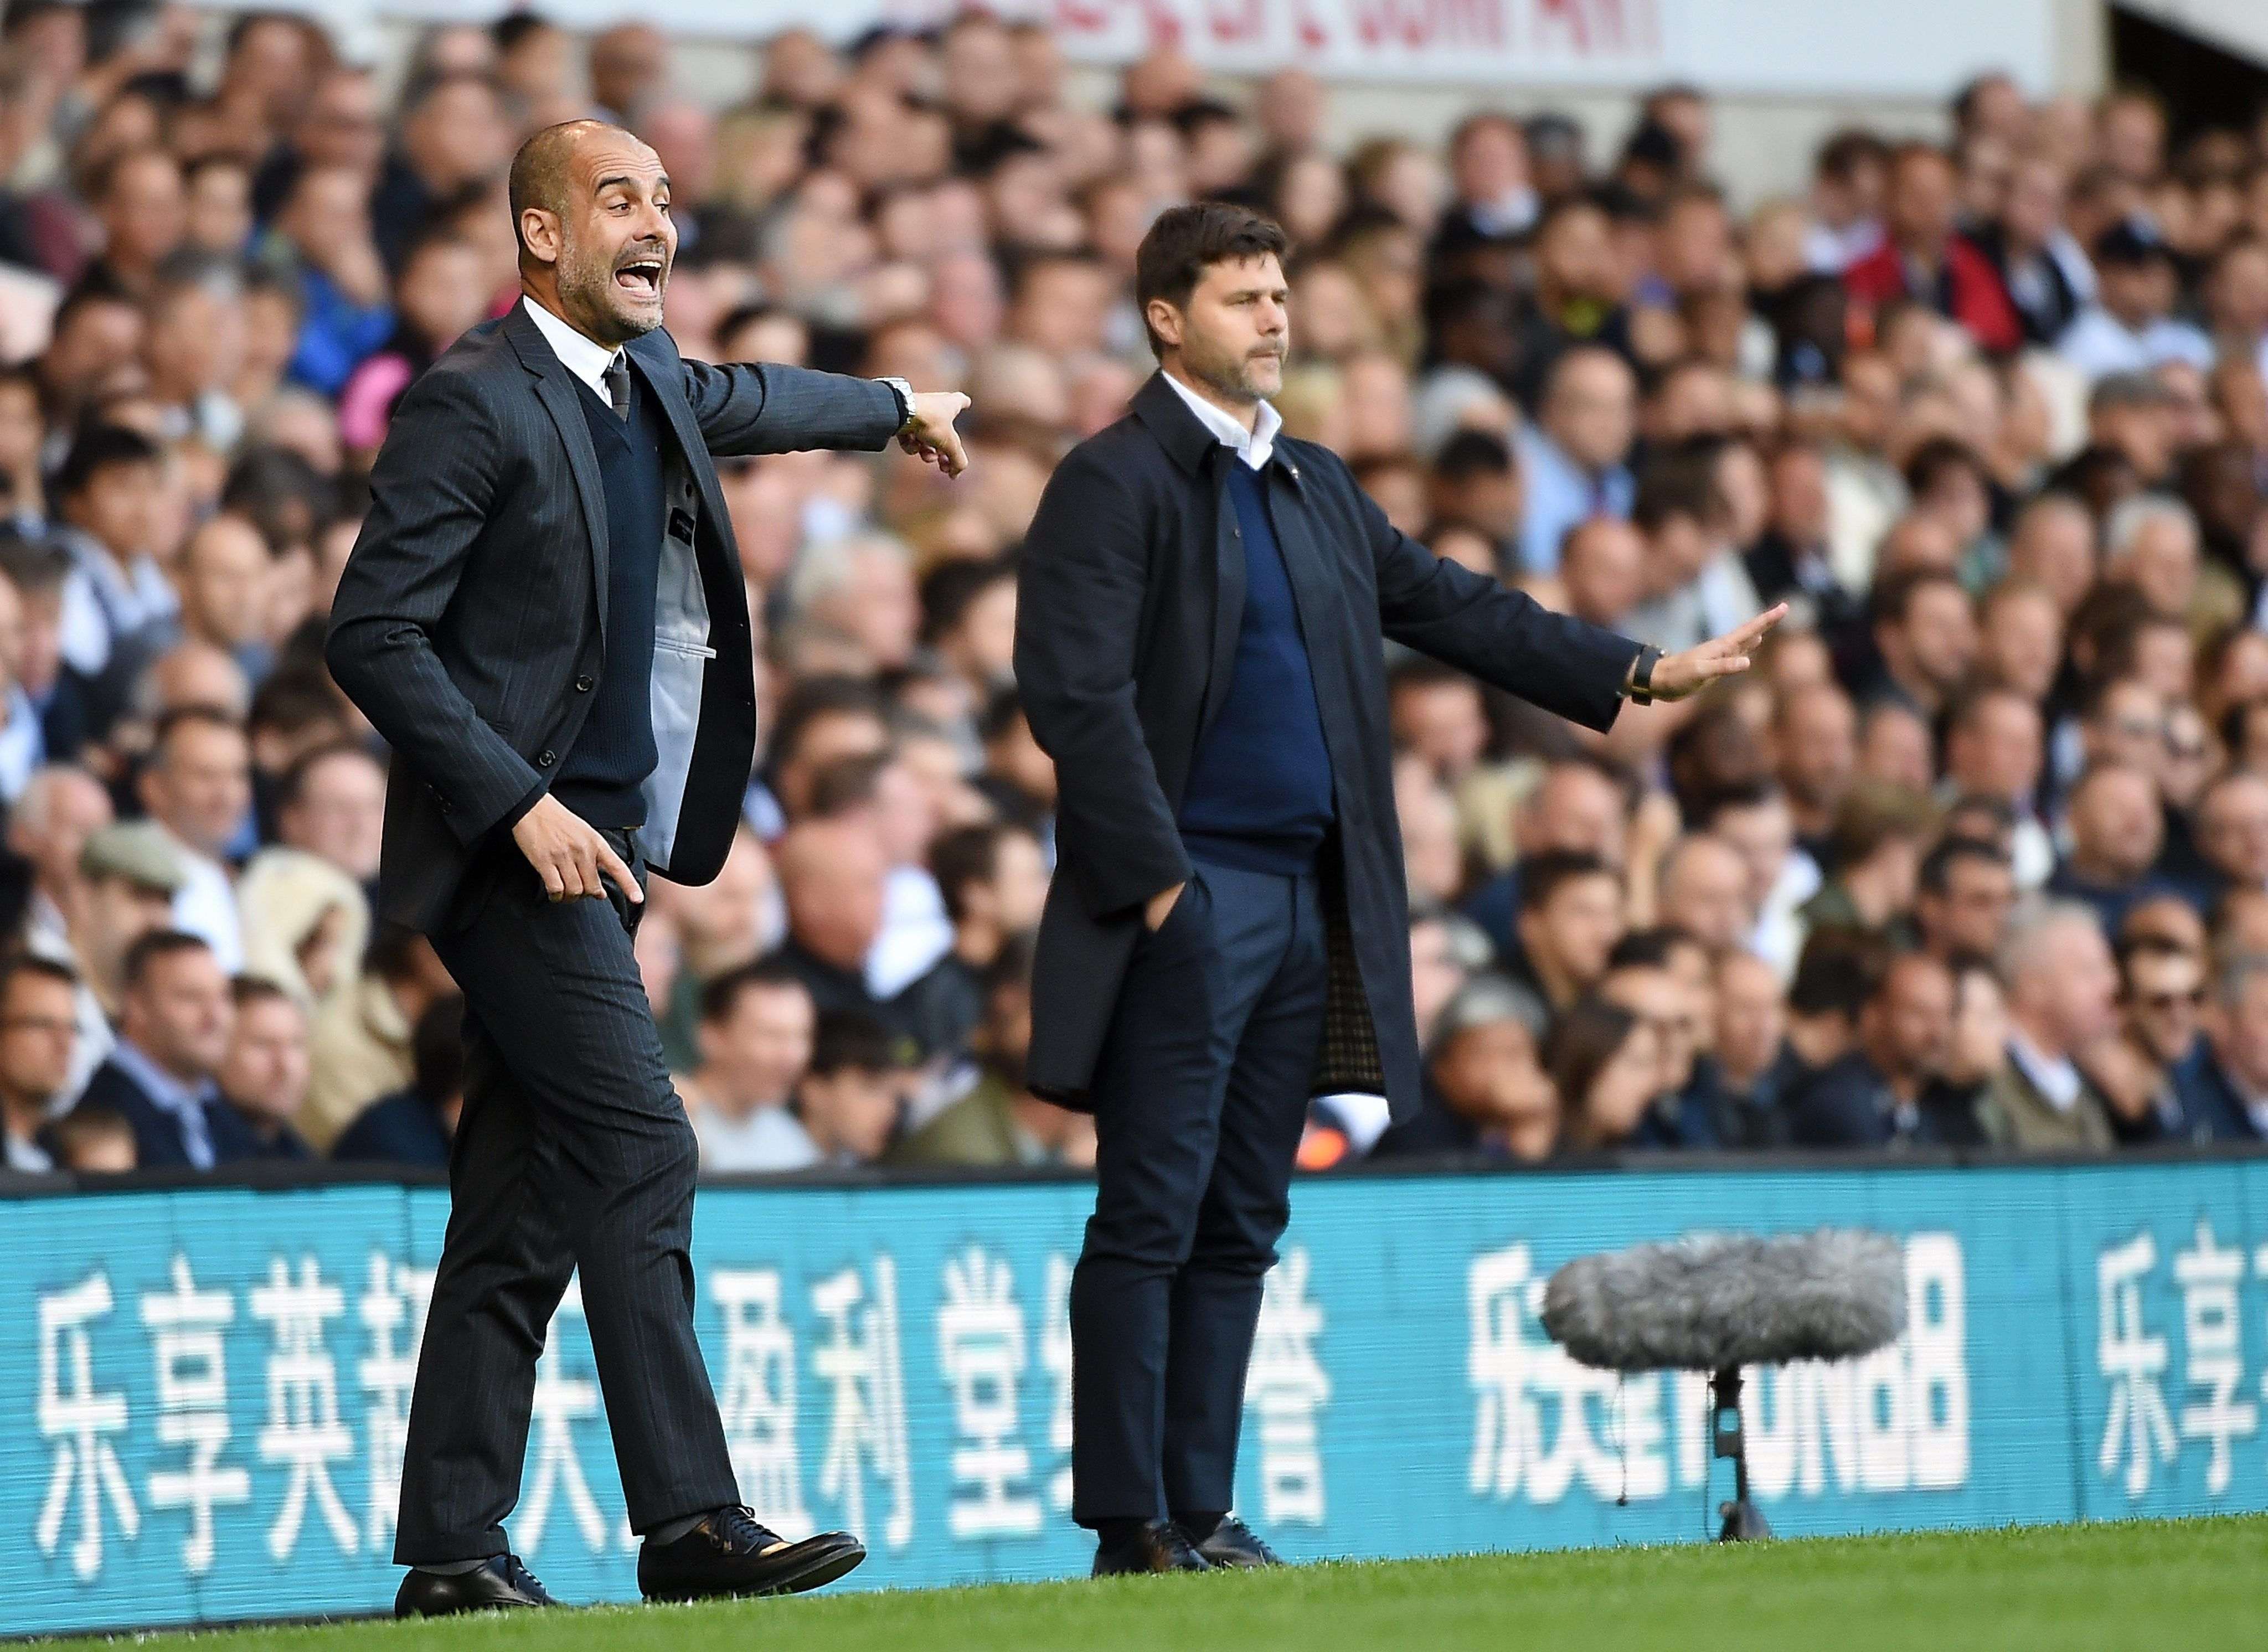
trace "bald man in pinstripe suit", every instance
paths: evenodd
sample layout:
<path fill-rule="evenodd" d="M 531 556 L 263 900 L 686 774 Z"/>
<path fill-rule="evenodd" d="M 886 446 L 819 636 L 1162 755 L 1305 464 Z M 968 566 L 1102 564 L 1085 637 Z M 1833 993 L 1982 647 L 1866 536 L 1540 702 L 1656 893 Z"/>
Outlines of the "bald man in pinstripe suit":
<path fill-rule="evenodd" d="M 401 1616 L 552 1604 L 510 1549 L 503 1523 L 518 1497 L 537 1360 L 552 1313 L 577 1267 L 647 1597 L 670 1599 L 801 1591 L 843 1576 L 865 1553 L 850 1532 L 784 1542 L 742 1508 L 695 1331 L 689 1243 L 696 1142 L 670 1080 L 631 948 L 649 872 L 693 885 L 715 877 L 732 842 L 756 731 L 751 635 L 740 569 L 711 456 L 902 445 L 955 474 L 966 460 L 952 422 L 966 399 L 799 370 L 686 362 L 662 327 L 662 296 L 677 243 L 667 178 L 652 150 L 620 128 L 579 121 L 537 133 L 515 158 L 511 183 L 524 297 L 458 342 L 406 393 L 372 475 L 372 505 L 333 604 L 327 655 L 335 678 L 393 747 L 379 893 L 380 917 L 424 929 L 466 995 L 467 1090 L 451 1164 L 452 1211 L 421 1353 L 404 1461 L 395 1560 L 411 1568 L 396 1602 Z"/>

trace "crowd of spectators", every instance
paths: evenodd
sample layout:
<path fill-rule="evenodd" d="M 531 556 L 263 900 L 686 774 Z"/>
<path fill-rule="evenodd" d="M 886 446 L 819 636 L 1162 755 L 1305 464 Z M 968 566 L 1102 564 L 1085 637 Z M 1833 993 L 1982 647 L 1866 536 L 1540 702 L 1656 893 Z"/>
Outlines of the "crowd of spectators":
<path fill-rule="evenodd" d="M 769 40 L 745 100 L 718 112 L 672 86 L 666 41 L 635 23 L 581 40 L 532 12 L 424 34 L 393 91 L 296 16 L 212 18 L 158 0 L 7 0 L 0 33 L 0 744 L 1 1119 L 10 1167 L 92 1171 L 276 1157 L 445 1164 L 461 1093 L 460 1000 L 425 942 L 371 922 L 386 758 L 321 664 L 322 618 L 367 499 L 363 479 L 404 386 L 518 290 L 503 169 L 526 132 L 593 112 L 630 126 L 663 157 L 681 238 L 666 313 L 686 355 L 798 363 L 968 392 L 969 474 L 954 484 L 903 456 L 787 455 L 719 465 L 759 642 L 764 738 L 737 846 L 711 885 L 654 885 L 637 948 L 708 1169 L 1091 1163 L 1092 1126 L 1026 1090 L 1030 943 L 1051 867 L 1052 769 L 1020 714 L 1011 665 L 1019 545 L 1055 461 L 1117 416 L 1150 368 L 1129 284 L 1136 245 L 1160 209 L 1211 195 L 1262 207 L 1290 231 L 1294 356 L 1278 406 L 1290 433 L 1336 448 L 1395 524 L 1434 549 L 1598 623 L 1677 650 L 1786 598 L 1793 609 L 1753 674 L 1679 706 L 1631 707 L 1597 738 L 1408 655 L 1389 673 L 1426 1108 L 1390 1127 L 1375 1098 L 1319 1098 L 1301 1159 L 1316 1171 L 1368 1156 L 1920 1145 L 2077 1150 L 2268 1134 L 2268 125 L 2170 139 L 2169 112 L 2145 92 L 2034 102 L 2000 76 L 1967 85 L 1931 135 L 1835 134 L 1804 199 L 1742 200 L 1714 170 L 1709 99 L 1683 86 L 1641 99 L 1617 148 L 1560 114 L 1477 111 L 1434 144 L 1340 132 L 1323 85 L 1291 70 L 1229 95 L 1168 49 L 1127 68 L 1108 108 L 1082 106 L 1047 31 L 970 14 L 932 33 L 879 30 L 843 50 L 798 30 Z"/>

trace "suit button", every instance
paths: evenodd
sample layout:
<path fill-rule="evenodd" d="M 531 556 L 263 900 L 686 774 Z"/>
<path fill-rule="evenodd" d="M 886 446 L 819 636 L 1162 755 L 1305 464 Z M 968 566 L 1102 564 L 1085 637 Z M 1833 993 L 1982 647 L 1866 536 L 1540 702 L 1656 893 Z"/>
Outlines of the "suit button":
<path fill-rule="evenodd" d="M 446 815 L 452 812 L 452 805 L 446 798 L 439 798 L 438 804 L 440 812 Z"/>
<path fill-rule="evenodd" d="M 547 748 L 538 756 L 537 762 L 540 767 L 548 767 L 553 766 L 557 760 L 556 753 Z"/>
<path fill-rule="evenodd" d="M 586 674 L 578 676 L 574 680 L 573 688 L 579 693 L 588 693 L 593 688 L 595 680 L 593 677 Z"/>

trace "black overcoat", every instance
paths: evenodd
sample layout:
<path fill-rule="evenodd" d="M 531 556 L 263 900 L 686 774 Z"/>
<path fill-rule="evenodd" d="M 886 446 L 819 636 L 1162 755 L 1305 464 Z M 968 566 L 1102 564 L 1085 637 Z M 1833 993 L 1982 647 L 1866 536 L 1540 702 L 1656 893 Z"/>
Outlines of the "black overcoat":
<path fill-rule="evenodd" d="M 1019 577 L 1015 673 L 1033 732 L 1057 767 L 1057 866 L 1038 936 L 1028 1076 L 1035 1090 L 1074 1103 L 1087 1089 L 1148 899 L 1190 875 L 1175 816 L 1197 745 L 1231 680 L 1246 581 L 1234 510 L 1223 497 L 1226 463 L 1241 462 L 1199 422 L 1160 374 L 1138 393 L 1126 416 L 1071 451 L 1050 479 L 1027 537 Z M 1393 528 L 1329 449 L 1279 437 L 1265 474 L 1268 503 L 1286 564 L 1331 759 L 1337 824 L 1322 857 L 1333 957 L 1326 1032 L 1313 1090 L 1383 1093 L 1398 1119 L 1418 1106 L 1419 1064 L 1409 967 L 1406 886 L 1395 809 L 1381 635 L 1438 658 L 1581 725 L 1608 730 L 1638 644 L 1567 616 L 1433 554 Z"/>

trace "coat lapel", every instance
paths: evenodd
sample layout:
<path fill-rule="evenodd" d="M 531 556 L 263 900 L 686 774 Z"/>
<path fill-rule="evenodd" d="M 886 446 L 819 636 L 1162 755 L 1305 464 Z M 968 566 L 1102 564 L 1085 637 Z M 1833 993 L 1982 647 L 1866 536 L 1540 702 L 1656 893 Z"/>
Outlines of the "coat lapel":
<path fill-rule="evenodd" d="M 625 346 L 626 356 L 639 372 L 666 415 L 672 433 L 695 478 L 705 519 L 729 528 L 729 518 L 717 481 L 713 463 L 708 463 L 706 442 L 693 417 L 684 393 L 683 378 L 673 343 L 659 330 Z"/>
<path fill-rule="evenodd" d="M 535 393 L 554 422 L 567 452 L 592 550 L 597 613 L 602 643 L 607 623 L 609 582 L 609 543 L 599 463 L 572 376 L 526 313 L 524 300 L 507 313 L 504 329 L 535 382 Z"/>
<path fill-rule="evenodd" d="M 1213 600 L 1208 678 L 1199 715 L 1198 736 L 1201 739 L 1222 710 L 1233 677 L 1235 649 L 1247 590 L 1245 554 L 1233 504 L 1227 494 L 1226 464 L 1235 462 L 1211 431 L 1192 414 L 1161 371 L 1153 374 L 1130 402 L 1130 411 L 1145 424 L 1172 460 L 1213 503 L 1213 525 L 1209 561 L 1197 561 L 1193 572 L 1210 573 Z"/>
<path fill-rule="evenodd" d="M 1260 477 L 1285 571 L 1322 718 L 1328 748 L 1333 730 L 1340 728 L 1344 719 L 1335 716 L 1332 700 L 1339 682 L 1336 644 L 1343 627 L 1344 589 L 1332 575 L 1333 557 L 1316 540 L 1296 464 L 1278 449 Z M 1343 773 L 1352 754 L 1331 750 L 1335 773 Z"/>
<path fill-rule="evenodd" d="M 1214 598 L 1209 673 L 1199 719 L 1199 739 L 1207 732 L 1224 708 L 1233 675 L 1235 651 L 1247 592 L 1245 551 L 1233 501 L 1229 496 L 1226 466 L 1238 461 L 1216 442 L 1199 468 L 1200 486 L 1209 484 L 1214 504 L 1213 555 Z"/>

